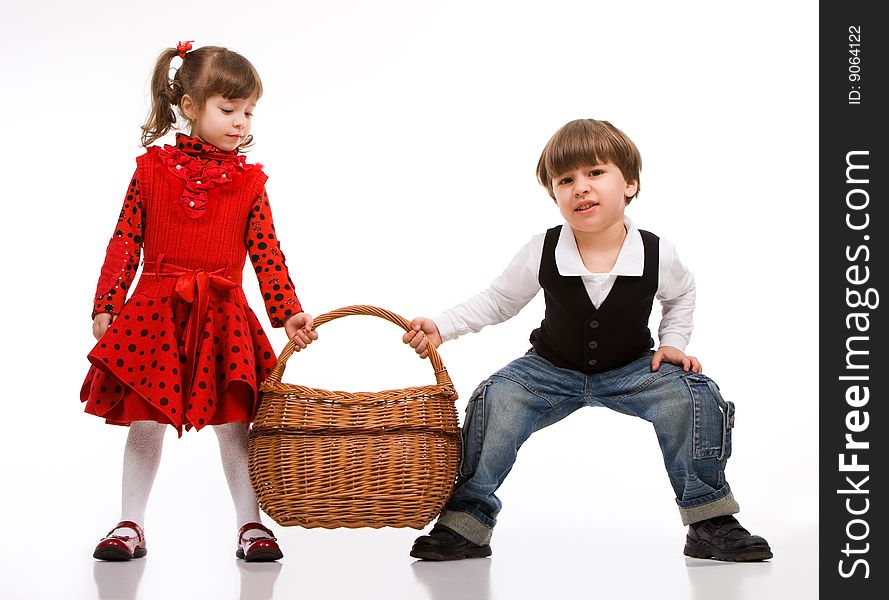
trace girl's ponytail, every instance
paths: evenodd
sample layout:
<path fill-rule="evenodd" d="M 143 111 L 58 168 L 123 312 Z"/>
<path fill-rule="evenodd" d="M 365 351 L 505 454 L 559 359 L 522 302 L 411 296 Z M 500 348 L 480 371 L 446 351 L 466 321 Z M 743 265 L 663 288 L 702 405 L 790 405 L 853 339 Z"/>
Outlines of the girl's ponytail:
<path fill-rule="evenodd" d="M 181 53 L 175 48 L 166 48 L 158 57 L 151 80 L 151 108 L 147 119 L 142 128 L 142 145 L 147 146 L 163 136 L 173 128 L 177 119 L 173 107 L 178 105 L 183 95 L 183 89 L 177 73 L 171 81 L 169 75 L 172 59 Z"/>

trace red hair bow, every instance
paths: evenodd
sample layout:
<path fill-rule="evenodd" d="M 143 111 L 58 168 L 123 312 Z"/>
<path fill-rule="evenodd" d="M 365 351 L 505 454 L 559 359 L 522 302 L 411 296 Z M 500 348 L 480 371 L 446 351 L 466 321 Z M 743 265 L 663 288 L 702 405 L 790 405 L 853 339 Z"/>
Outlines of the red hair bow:
<path fill-rule="evenodd" d="M 187 52 L 192 50 L 192 43 L 194 40 L 188 41 L 178 41 L 176 48 L 179 54 L 179 57 L 184 59 L 184 57 Z"/>

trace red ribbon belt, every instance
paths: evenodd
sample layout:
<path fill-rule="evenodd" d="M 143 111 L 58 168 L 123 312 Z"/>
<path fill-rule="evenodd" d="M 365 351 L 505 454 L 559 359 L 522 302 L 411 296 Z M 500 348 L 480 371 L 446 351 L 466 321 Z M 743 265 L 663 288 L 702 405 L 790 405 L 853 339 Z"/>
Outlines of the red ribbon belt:
<path fill-rule="evenodd" d="M 156 262 L 145 261 L 143 268 L 143 276 L 172 277 L 177 277 L 175 284 L 175 295 L 192 305 L 185 332 L 185 350 L 191 371 L 196 363 L 195 356 L 198 338 L 203 329 L 210 298 L 210 288 L 221 290 L 230 290 L 240 286 L 240 277 L 233 278 L 226 277 L 226 268 L 210 271 L 189 269 L 165 262 L 160 254 Z"/>

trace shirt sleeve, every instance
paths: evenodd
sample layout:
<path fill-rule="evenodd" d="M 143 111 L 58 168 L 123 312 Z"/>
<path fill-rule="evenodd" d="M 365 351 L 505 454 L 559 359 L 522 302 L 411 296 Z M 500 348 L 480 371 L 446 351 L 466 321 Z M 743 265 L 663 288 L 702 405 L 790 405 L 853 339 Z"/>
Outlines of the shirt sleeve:
<path fill-rule="evenodd" d="M 250 259 L 255 271 L 270 321 L 273 327 L 282 327 L 287 318 L 303 311 L 285 262 L 285 258 L 276 235 L 267 193 L 264 189 L 262 193 L 253 203 L 247 225 L 246 243 Z"/>
<path fill-rule="evenodd" d="M 141 250 L 143 231 L 143 207 L 136 173 L 130 182 L 114 233 L 108 243 L 106 254 L 97 286 L 92 314 L 92 318 L 101 313 L 119 314 L 125 303 L 127 292 L 137 272 Z"/>
<path fill-rule="evenodd" d="M 656 295 L 662 306 L 662 316 L 658 332 L 660 346 L 673 346 L 684 352 L 690 339 L 693 328 L 693 316 L 696 299 L 696 290 L 693 275 L 680 261 L 674 246 L 671 242 L 661 239 L 660 244 L 659 284 Z"/>
<path fill-rule="evenodd" d="M 544 234 L 539 234 L 526 244 L 515 256 L 503 272 L 492 283 L 490 287 L 433 318 L 444 342 L 453 339 L 467 333 L 477 332 L 486 326 L 500 323 L 514 316 L 535 297 L 541 288 L 538 277 L 543 244 Z"/>

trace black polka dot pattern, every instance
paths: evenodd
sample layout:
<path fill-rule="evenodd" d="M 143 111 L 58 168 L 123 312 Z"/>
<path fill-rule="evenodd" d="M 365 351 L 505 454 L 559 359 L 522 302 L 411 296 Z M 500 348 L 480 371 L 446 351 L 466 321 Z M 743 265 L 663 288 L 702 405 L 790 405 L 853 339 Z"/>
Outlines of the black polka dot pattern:
<path fill-rule="evenodd" d="M 219 405 L 217 401 L 219 394 L 235 381 L 248 384 L 255 394 L 259 384 L 271 371 L 275 364 L 275 355 L 254 314 L 243 301 L 226 298 L 211 306 L 192 363 L 171 344 L 154 341 L 140 329 L 128 329 L 112 326 L 89 355 L 92 365 L 84 385 L 88 412 L 102 416 L 112 415 L 114 421 L 128 422 L 127 407 L 115 409 L 129 392 L 134 392 L 163 414 L 178 428 L 202 427 L 211 423 Z M 176 298 L 162 304 L 153 299 L 131 300 L 124 309 L 124 315 L 132 320 L 140 316 L 170 337 L 183 339 L 191 304 Z M 150 374 L 134 378 L 134 374 L 138 372 Z M 248 421 L 253 416 L 245 414 L 243 419 Z M 120 385 L 121 381 L 126 383 L 129 390 Z"/>
<path fill-rule="evenodd" d="M 126 292 L 135 277 L 140 257 L 143 232 L 143 215 L 139 183 L 135 174 L 132 178 L 112 237 L 106 250 L 106 259 L 102 268 L 95 296 L 92 317 L 101 312 L 119 314 L 126 298 Z"/>
<path fill-rule="evenodd" d="M 265 192 L 254 203 L 250 213 L 246 240 L 249 257 L 260 284 L 267 312 L 274 327 L 280 327 L 287 318 L 302 311 L 294 286 L 286 267 L 285 258 L 275 233 L 268 196 Z"/>

